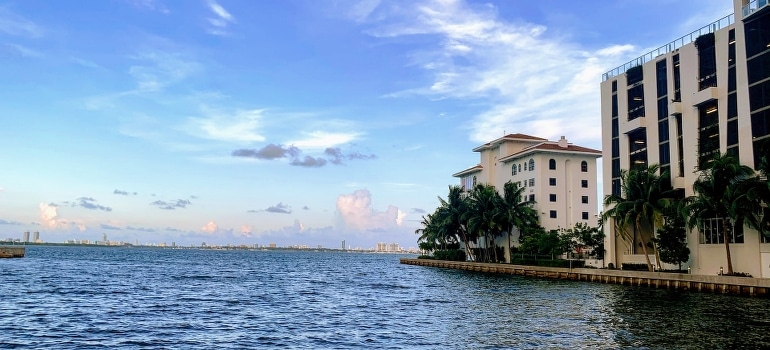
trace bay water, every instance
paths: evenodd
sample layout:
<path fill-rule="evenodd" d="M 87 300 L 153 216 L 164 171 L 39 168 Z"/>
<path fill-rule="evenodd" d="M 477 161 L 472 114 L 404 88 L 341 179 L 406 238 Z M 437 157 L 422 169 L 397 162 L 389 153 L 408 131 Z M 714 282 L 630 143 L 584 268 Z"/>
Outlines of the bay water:
<path fill-rule="evenodd" d="M 475 349 L 616 349 L 620 348 L 703 349 L 770 348 L 770 300 L 754 298 L 660 290 L 637 287 L 488 274 L 399 264 L 399 258 L 407 255 L 317 251 L 256 251 L 56 246 L 28 246 L 25 259 L 0 259 L 0 349 L 235 349 L 272 348 Z"/>

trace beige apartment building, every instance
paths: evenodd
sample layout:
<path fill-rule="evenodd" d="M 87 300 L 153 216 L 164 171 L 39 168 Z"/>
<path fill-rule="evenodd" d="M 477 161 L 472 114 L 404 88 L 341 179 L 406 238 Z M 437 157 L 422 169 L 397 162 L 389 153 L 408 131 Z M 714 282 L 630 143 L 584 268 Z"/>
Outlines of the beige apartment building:
<path fill-rule="evenodd" d="M 701 158 L 719 152 L 737 155 L 741 163 L 753 167 L 758 156 L 756 143 L 770 137 L 770 7 L 767 0 L 733 0 L 734 13 L 670 42 L 651 52 L 604 74 L 601 86 L 601 106 L 603 150 L 603 192 L 620 194 L 620 170 L 636 165 L 658 164 L 671 174 L 671 185 L 685 196 L 693 195 L 692 185 L 697 177 L 696 169 Z M 731 249 L 734 271 L 749 273 L 755 277 L 770 277 L 770 242 L 755 231 L 743 226 L 733 229 Z M 689 265 L 696 274 L 717 274 L 727 263 L 719 219 L 715 218 L 711 225 L 688 233 L 688 244 L 691 250 Z M 618 265 L 624 262 L 640 263 L 645 261 L 641 250 L 616 235 L 612 225 L 606 225 L 606 261 Z"/>
<path fill-rule="evenodd" d="M 504 183 L 511 181 L 525 188 L 525 200 L 536 201 L 535 208 L 539 214 L 541 225 L 548 230 L 572 227 L 580 221 L 596 227 L 598 221 L 597 172 L 596 159 L 601 156 L 601 151 L 575 145 L 570 143 L 563 136 L 558 142 L 518 133 L 507 135 L 472 149 L 480 154 L 479 164 L 454 174 L 458 178 L 463 189 L 467 191 L 477 184 L 490 184 L 495 186 L 502 195 Z M 499 246 L 508 246 L 507 237 L 501 237 L 495 243 Z M 505 248 L 506 261 L 510 261 L 510 248 Z M 514 232 L 512 241 L 517 242 L 518 232 Z"/>

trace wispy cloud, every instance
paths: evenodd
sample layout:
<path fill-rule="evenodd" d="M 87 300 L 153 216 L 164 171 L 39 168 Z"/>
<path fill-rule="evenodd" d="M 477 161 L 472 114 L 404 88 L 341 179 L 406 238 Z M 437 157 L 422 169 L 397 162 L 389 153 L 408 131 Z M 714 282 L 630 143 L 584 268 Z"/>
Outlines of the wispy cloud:
<path fill-rule="evenodd" d="M 43 54 L 39 51 L 22 45 L 10 43 L 5 43 L 2 47 L 4 48 L 1 50 L 9 55 L 22 57 L 29 58 L 38 58 L 43 57 Z"/>
<path fill-rule="evenodd" d="M 232 152 L 232 156 L 237 157 L 243 157 L 267 160 L 271 160 L 289 157 L 295 157 L 299 155 L 301 151 L 297 148 L 293 146 L 285 147 L 283 145 L 269 144 L 260 149 L 239 149 Z"/>
<path fill-rule="evenodd" d="M 100 224 L 100 228 L 104 230 L 122 230 L 122 228 L 120 227 L 107 224 Z"/>
<path fill-rule="evenodd" d="M 137 8 L 161 13 L 166 14 L 170 12 L 164 4 L 157 0 L 125 0 L 130 4 Z"/>
<path fill-rule="evenodd" d="M 432 49 L 412 53 L 415 65 L 431 78 L 421 86 L 387 95 L 393 97 L 420 95 L 436 99 L 479 99 L 489 106 L 476 114 L 467 126 L 473 141 L 484 142 L 495 138 L 504 130 L 525 130 L 531 134 L 552 138 L 562 135 L 573 135 L 573 139 L 589 139 L 599 143 L 599 102 L 597 86 L 603 70 L 624 59 L 619 53 L 627 52 L 610 47 L 594 51 L 586 50 L 562 38 L 548 36 L 546 27 L 532 23 L 508 22 L 499 18 L 497 9 L 490 5 L 470 5 L 463 1 L 428 1 L 415 2 L 410 6 L 401 6 L 397 3 L 387 3 L 387 20 L 380 22 L 368 33 L 374 37 L 395 38 L 419 35 L 435 37 L 437 43 Z"/>
<path fill-rule="evenodd" d="M 172 84 L 176 83 L 186 78 L 201 69 L 201 65 L 197 62 L 186 57 L 181 54 L 170 53 L 161 51 L 149 51 L 131 57 L 139 64 L 134 65 L 129 68 L 129 74 L 136 80 L 138 92 L 157 92 Z"/>
<path fill-rule="evenodd" d="M 12 12 L 8 9 L 0 6 L 0 31 L 9 35 L 35 38 L 43 35 L 43 29 L 33 22 L 17 14 Z"/>
<path fill-rule="evenodd" d="M 156 232 L 156 230 L 151 228 L 138 227 L 126 226 L 125 229 L 128 230 L 132 230 L 136 231 L 152 233 Z"/>
<path fill-rule="evenodd" d="M 11 221 L 0 219 L 0 225 L 21 225 L 22 223 L 14 221 Z"/>
<path fill-rule="evenodd" d="M 207 30 L 208 33 L 213 35 L 224 36 L 229 35 L 227 28 L 229 24 L 237 22 L 236 21 L 235 17 L 222 6 L 214 0 L 208 0 L 207 5 L 213 16 L 207 18 L 209 26 Z"/>
<path fill-rule="evenodd" d="M 265 137 L 261 134 L 260 129 L 264 110 L 252 110 L 238 111 L 233 114 L 220 113 L 206 108 L 205 113 L 209 115 L 204 118 L 189 118 L 188 123 L 185 128 L 189 133 L 202 138 L 230 142 L 241 143 L 260 142 L 265 140 Z"/>
<path fill-rule="evenodd" d="M 336 132 L 314 131 L 312 132 L 307 132 L 303 133 L 303 138 L 298 139 L 287 142 L 287 143 L 303 149 L 324 149 L 345 144 L 358 140 L 363 135 L 358 132 Z"/>

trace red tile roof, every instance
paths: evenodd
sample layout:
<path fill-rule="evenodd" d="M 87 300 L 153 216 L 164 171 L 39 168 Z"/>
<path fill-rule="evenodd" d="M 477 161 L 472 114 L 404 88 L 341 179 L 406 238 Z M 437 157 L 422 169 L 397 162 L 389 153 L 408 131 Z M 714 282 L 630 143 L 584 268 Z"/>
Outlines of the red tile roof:
<path fill-rule="evenodd" d="M 585 147 L 569 144 L 565 147 L 561 147 L 558 143 L 554 142 L 545 142 L 526 148 L 521 151 L 504 157 L 498 160 L 504 162 L 510 159 L 523 154 L 537 152 L 537 151 L 554 152 L 577 153 L 581 153 L 592 154 L 598 156 L 602 155 L 601 151 Z"/>

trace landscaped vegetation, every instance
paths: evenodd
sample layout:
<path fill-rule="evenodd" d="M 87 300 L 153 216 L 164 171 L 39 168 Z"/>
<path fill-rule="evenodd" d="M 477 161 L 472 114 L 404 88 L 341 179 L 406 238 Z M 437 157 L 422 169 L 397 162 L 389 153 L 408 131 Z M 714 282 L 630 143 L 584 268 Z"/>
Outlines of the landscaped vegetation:
<path fill-rule="evenodd" d="M 524 189 L 511 182 L 504 184 L 502 196 L 493 186 L 484 184 L 475 186 L 470 192 L 464 192 L 460 186 L 450 186 L 447 199 L 439 198 L 441 205 L 431 214 L 422 217 L 422 227 L 414 232 L 420 235 L 418 242 L 420 249 L 433 255 L 423 257 L 447 260 L 470 260 L 480 262 L 506 262 L 506 247 L 495 244 L 501 237 L 510 249 L 513 263 L 549 266 L 570 266 L 570 261 L 558 259 L 567 253 L 582 257 L 603 255 L 604 237 L 600 228 L 579 224 L 572 228 L 555 231 L 547 231 L 539 225 L 537 212 L 533 209 L 534 202 L 525 200 Z M 514 231 L 519 233 L 518 242 L 513 242 Z M 513 243 L 520 243 L 518 249 Z"/>
<path fill-rule="evenodd" d="M 631 245 L 635 254 L 644 254 L 647 264 L 627 267 L 635 269 L 662 270 L 662 262 L 680 266 L 689 260 L 690 250 L 687 245 L 687 232 L 710 223 L 722 237 L 711 236 L 725 247 L 726 275 L 746 275 L 733 270 L 730 247 L 734 229 L 741 229 L 745 225 L 770 238 L 770 183 L 768 179 L 770 142 L 764 146 L 754 170 L 740 163 L 733 155 L 717 154 L 701 163 L 698 176 L 693 186 L 694 195 L 685 198 L 683 190 L 676 190 L 671 187 L 670 174 L 654 165 L 621 171 L 621 194 L 605 195 L 604 204 L 608 209 L 602 214 L 599 228 L 579 223 L 573 228 L 548 231 L 539 225 L 533 202 L 525 200 L 523 189 L 511 182 L 505 183 L 502 196 L 492 185 L 481 184 L 466 192 L 459 186 L 450 186 L 447 199 L 439 198 L 441 204 L 433 213 L 423 216 L 421 229 L 416 230 L 420 249 L 430 254 L 423 257 L 436 259 L 485 262 L 505 262 L 506 248 L 495 244 L 504 235 L 511 253 L 511 263 L 550 266 L 564 266 L 568 261 L 559 262 L 559 257 L 568 256 L 604 258 L 604 239 L 601 223 L 612 223 L 616 235 Z M 515 232 L 519 232 L 518 242 L 511 242 Z"/>
<path fill-rule="evenodd" d="M 621 195 L 606 195 L 604 203 L 608 209 L 601 215 L 604 221 L 612 219 L 616 234 L 631 245 L 635 251 L 639 247 L 646 260 L 647 270 L 661 269 L 661 262 L 681 265 L 689 259 L 686 236 L 688 231 L 697 228 L 703 229 L 704 224 L 711 224 L 722 236 L 715 239 L 725 247 L 727 275 L 746 275 L 733 272 L 730 245 L 735 230 L 742 229 L 744 224 L 770 237 L 770 212 L 767 205 L 770 201 L 770 184 L 768 180 L 768 152 L 762 152 L 755 170 L 740 164 L 736 157 L 725 154 L 717 154 L 701 163 L 697 180 L 693 184 L 694 195 L 684 198 L 684 192 L 671 189 L 668 171 L 660 172 L 657 165 L 633 168 L 627 171 L 621 171 Z M 652 250 L 655 260 L 651 262 L 648 248 Z"/>

